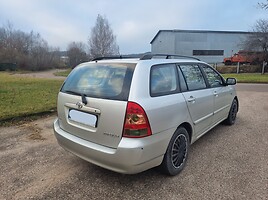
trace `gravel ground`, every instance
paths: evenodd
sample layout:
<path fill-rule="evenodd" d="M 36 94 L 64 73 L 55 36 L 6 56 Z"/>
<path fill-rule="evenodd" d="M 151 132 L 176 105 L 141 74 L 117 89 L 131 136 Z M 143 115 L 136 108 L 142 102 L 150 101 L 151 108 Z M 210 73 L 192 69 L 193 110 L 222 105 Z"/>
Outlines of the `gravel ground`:
<path fill-rule="evenodd" d="M 188 162 L 185 169 L 178 175 L 174 177 L 170 177 L 160 174 L 155 168 L 136 175 L 124 175 L 112 172 L 93 165 L 82 160 L 63 150 L 57 143 L 52 130 L 52 124 L 55 116 L 45 118 L 19 126 L 9 127 L 0 127 L 0 199 L 147 199 L 249 199 L 268 199 L 268 89 L 268 85 L 239 84 L 237 88 L 240 101 L 240 109 L 236 124 L 232 126 L 219 125 L 191 146 Z"/>

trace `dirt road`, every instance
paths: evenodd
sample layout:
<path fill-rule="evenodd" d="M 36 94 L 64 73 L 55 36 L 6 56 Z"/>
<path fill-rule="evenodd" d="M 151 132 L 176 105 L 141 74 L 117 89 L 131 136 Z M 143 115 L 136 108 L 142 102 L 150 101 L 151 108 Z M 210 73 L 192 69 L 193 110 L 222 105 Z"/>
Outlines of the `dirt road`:
<path fill-rule="evenodd" d="M 53 70 L 42 71 L 27 73 L 17 73 L 13 74 L 14 76 L 25 77 L 38 78 L 55 79 L 60 79 L 64 80 L 66 77 L 59 76 L 55 76 L 54 74 L 55 72 L 66 71 L 63 69 L 51 69 Z"/>
<path fill-rule="evenodd" d="M 63 150 L 57 143 L 52 130 L 52 124 L 55 116 L 42 119 L 16 127 L 0 127 L 0 199 L 147 199 L 249 199 L 268 199 L 268 96 L 268 85 L 237 85 L 240 102 L 240 109 L 236 124 L 232 126 L 219 125 L 191 146 L 189 159 L 186 168 L 178 175 L 174 177 L 168 177 L 159 173 L 155 168 L 136 175 L 122 175 L 98 167 L 84 161 Z"/>

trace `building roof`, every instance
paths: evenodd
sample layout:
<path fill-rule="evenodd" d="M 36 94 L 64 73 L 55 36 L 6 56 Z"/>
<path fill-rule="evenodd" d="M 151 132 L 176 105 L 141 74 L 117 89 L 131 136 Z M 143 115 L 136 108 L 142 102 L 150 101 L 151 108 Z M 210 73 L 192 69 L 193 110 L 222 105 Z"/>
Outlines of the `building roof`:
<path fill-rule="evenodd" d="M 239 31 L 220 31 L 204 30 L 183 30 L 176 29 L 172 30 L 159 30 L 150 43 L 151 45 L 153 42 L 161 32 L 172 32 L 176 33 L 177 32 L 192 33 L 214 33 L 229 34 L 250 34 L 253 32 Z"/>

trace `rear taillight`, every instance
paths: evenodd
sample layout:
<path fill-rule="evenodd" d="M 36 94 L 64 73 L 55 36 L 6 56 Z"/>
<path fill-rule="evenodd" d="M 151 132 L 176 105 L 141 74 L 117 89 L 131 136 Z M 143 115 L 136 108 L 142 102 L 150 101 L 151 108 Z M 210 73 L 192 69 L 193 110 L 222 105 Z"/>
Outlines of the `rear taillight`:
<path fill-rule="evenodd" d="M 144 110 L 139 104 L 132 102 L 128 102 L 127 107 L 124 125 L 123 133 L 123 137 L 137 138 L 144 137 L 148 136 L 152 134 L 149 122 L 146 114 Z"/>

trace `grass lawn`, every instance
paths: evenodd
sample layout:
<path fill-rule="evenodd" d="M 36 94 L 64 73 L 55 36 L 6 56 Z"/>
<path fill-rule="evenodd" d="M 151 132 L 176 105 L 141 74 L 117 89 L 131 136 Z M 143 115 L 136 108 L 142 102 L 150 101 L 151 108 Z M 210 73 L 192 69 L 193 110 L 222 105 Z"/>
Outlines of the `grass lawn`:
<path fill-rule="evenodd" d="M 32 115 L 38 113 L 46 112 L 57 109 L 56 108 L 57 94 L 61 85 L 63 81 L 62 80 L 44 79 L 31 78 L 21 77 L 15 76 L 5 72 L 0 72 L 0 118 L 0 122 L 9 119 L 23 116 Z"/>
<path fill-rule="evenodd" d="M 253 73 L 255 74 L 251 73 L 242 73 L 238 74 L 222 74 L 224 77 L 225 78 L 229 77 L 236 78 L 238 83 L 268 83 L 268 74 L 264 74 L 264 75 Z"/>
<path fill-rule="evenodd" d="M 63 76 L 67 77 L 72 70 L 73 69 L 68 69 L 64 71 L 56 72 L 53 74 L 56 76 Z"/>

